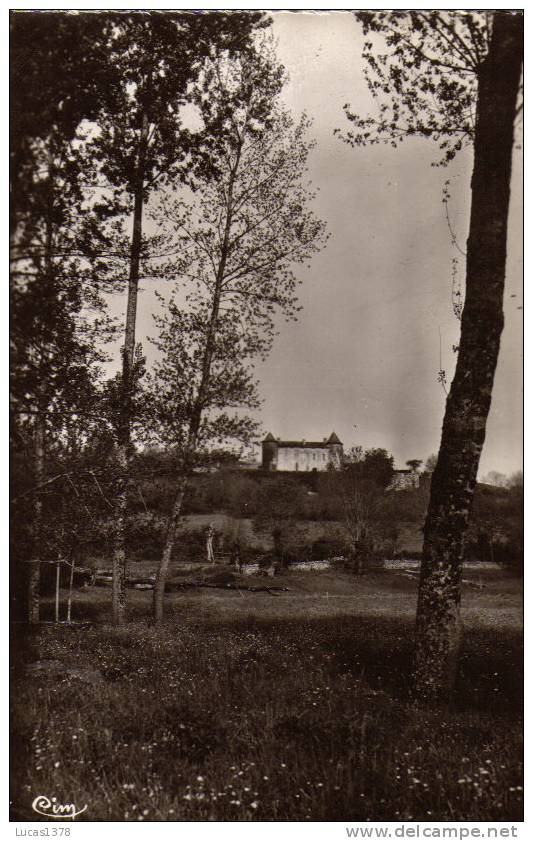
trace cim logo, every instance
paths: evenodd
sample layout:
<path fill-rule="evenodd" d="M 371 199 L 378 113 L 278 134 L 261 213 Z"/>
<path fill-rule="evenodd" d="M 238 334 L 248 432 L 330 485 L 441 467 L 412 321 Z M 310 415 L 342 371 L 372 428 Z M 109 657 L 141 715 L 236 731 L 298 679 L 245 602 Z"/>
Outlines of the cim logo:
<path fill-rule="evenodd" d="M 74 804 L 59 804 L 56 797 L 49 798 L 39 794 L 32 803 L 32 809 L 39 814 L 46 817 L 54 819 L 74 819 L 81 814 L 88 808 L 86 804 L 82 809 L 78 810 Z"/>

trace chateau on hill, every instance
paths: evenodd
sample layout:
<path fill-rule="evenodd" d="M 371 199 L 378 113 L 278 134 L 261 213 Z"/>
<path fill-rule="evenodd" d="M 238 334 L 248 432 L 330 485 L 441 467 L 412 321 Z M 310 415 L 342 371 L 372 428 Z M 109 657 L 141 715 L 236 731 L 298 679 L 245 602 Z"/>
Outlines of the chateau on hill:
<path fill-rule="evenodd" d="M 328 439 L 324 438 L 322 442 L 302 441 L 283 441 L 268 433 L 262 443 L 262 469 L 266 471 L 291 471 L 296 472 L 325 471 L 332 466 L 336 469 L 340 469 L 343 461 L 343 446 L 336 433 L 332 432 Z"/>

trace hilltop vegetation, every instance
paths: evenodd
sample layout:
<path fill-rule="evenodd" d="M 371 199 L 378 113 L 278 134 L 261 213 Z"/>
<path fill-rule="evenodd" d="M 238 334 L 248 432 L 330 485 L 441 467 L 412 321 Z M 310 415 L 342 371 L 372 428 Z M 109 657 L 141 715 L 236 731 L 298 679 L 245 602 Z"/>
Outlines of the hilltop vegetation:
<path fill-rule="evenodd" d="M 228 554 L 237 542 L 242 559 L 249 560 L 277 548 L 287 562 L 300 559 L 351 555 L 350 537 L 337 473 L 268 473 L 240 468 L 236 459 L 217 455 L 217 465 L 212 472 L 196 473 L 191 479 L 183 505 L 183 519 L 173 557 L 174 561 L 205 560 L 205 530 L 211 521 L 216 531 L 216 551 Z M 523 489 L 521 483 L 509 488 L 478 484 L 468 542 L 468 560 L 499 562 L 520 573 L 523 554 Z M 172 457 L 163 451 L 148 450 L 136 456 L 136 491 L 132 496 L 132 518 L 128 535 L 129 560 L 153 562 L 159 558 L 174 490 Z M 70 491 L 72 509 L 63 510 L 63 519 L 74 511 L 78 519 L 69 521 L 68 526 L 75 532 L 77 564 L 108 565 L 112 547 L 112 526 L 109 507 L 94 483 L 76 481 L 77 496 L 64 479 L 63 488 L 51 485 L 44 500 L 51 524 L 44 534 L 43 556 L 55 557 L 54 537 L 62 527 L 61 513 L 66 491 Z M 421 552 L 423 527 L 428 500 L 430 476 L 422 473 L 419 488 L 385 492 L 382 484 L 378 502 L 369 515 L 372 561 L 395 557 L 418 558 Z M 12 525 L 13 559 L 23 557 L 29 543 L 28 520 L 19 515 L 30 498 L 24 496 L 29 477 L 14 461 L 12 473 L 17 515 Z M 375 492 L 366 484 L 362 495 Z"/>
<path fill-rule="evenodd" d="M 217 513 L 223 514 L 240 524 L 247 543 L 255 542 L 260 549 L 272 544 L 262 529 L 253 529 L 245 524 L 250 521 L 265 525 L 262 513 L 273 493 L 287 491 L 284 503 L 290 510 L 287 516 L 295 538 L 290 542 L 303 553 L 309 552 L 309 544 L 321 539 L 348 541 L 344 520 L 342 504 L 335 487 L 335 473 L 265 473 L 260 470 L 241 470 L 235 462 L 229 461 L 214 472 L 195 475 L 184 502 L 184 513 L 187 517 L 189 530 L 194 527 L 195 515 L 203 515 L 198 528 L 203 528 L 203 517 Z M 523 488 L 521 484 L 510 488 L 492 486 L 479 483 L 476 489 L 468 540 L 468 556 L 470 560 L 493 561 L 521 569 L 523 552 Z M 429 495 L 430 475 L 421 474 L 419 488 L 384 492 L 382 505 L 373 522 L 376 533 L 374 551 L 379 555 L 417 557 L 421 549 L 423 527 Z M 142 493 L 148 510 L 156 516 L 165 516 L 169 503 L 172 480 L 165 472 L 165 455 L 152 453 L 139 458 L 146 478 L 142 479 Z M 139 499 L 136 510 L 139 515 L 145 510 Z M 231 531 L 234 537 L 235 527 Z"/>

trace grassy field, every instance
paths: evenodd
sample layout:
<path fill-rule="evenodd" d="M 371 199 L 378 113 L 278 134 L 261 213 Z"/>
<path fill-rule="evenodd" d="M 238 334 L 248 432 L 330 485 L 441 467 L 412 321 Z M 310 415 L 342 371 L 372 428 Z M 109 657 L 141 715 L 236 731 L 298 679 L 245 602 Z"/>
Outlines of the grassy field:
<path fill-rule="evenodd" d="M 93 621 L 87 629 L 45 625 L 31 632 L 21 627 L 14 634 L 13 676 L 12 819 L 36 820 L 30 804 L 39 793 L 89 808 L 77 820 L 176 821 L 206 820 L 314 821 L 417 820 L 520 820 L 522 815 L 521 677 L 521 582 L 500 572 L 485 570 L 467 574 L 463 608 L 465 636 L 456 695 L 449 709 L 424 709 L 410 701 L 408 679 L 417 581 L 393 572 L 373 573 L 357 578 L 338 572 L 292 574 L 274 582 L 291 588 L 280 595 L 207 589 L 189 590 L 167 596 L 166 620 L 160 628 L 149 625 L 150 592 L 130 592 L 131 623 L 121 630 L 108 626 L 110 591 L 95 588 L 77 593 L 73 618 Z"/>

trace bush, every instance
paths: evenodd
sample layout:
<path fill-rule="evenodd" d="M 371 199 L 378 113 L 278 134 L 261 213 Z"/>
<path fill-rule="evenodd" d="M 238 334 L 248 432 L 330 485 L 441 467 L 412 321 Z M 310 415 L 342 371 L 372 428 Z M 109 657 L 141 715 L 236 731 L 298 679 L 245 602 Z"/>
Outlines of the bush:
<path fill-rule="evenodd" d="M 350 553 L 350 547 L 346 542 L 339 538 L 321 537 L 312 544 L 311 551 L 311 560 L 323 560 L 338 557 L 347 557 Z"/>
<path fill-rule="evenodd" d="M 188 561 L 206 561 L 207 557 L 206 542 L 206 528 L 199 528 L 197 529 L 192 529 L 182 532 L 177 536 L 174 547 L 173 560 Z"/>

